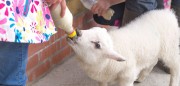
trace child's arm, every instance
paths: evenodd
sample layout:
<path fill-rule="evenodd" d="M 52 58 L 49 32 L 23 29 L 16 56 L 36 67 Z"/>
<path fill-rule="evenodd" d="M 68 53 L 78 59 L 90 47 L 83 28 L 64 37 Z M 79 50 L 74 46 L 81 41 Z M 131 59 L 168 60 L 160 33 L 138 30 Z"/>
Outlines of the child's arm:
<path fill-rule="evenodd" d="M 110 4 L 113 5 L 127 1 L 125 0 L 106 0 L 109 1 Z"/>
<path fill-rule="evenodd" d="M 59 3 L 61 7 L 61 12 L 60 16 L 63 17 L 65 15 L 66 9 L 66 1 L 64 0 L 44 0 L 51 6 L 49 8 L 51 9 L 55 9 L 58 5 Z"/>

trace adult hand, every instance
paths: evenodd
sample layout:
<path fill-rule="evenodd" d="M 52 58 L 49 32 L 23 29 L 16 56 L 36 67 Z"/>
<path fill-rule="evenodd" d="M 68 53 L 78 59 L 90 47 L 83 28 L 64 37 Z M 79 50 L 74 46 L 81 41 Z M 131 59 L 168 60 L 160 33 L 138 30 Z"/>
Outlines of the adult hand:
<path fill-rule="evenodd" d="M 64 17 L 66 9 L 66 1 L 64 0 L 44 0 L 51 6 L 49 8 L 52 10 L 56 8 L 59 3 L 61 7 L 61 12 L 60 16 L 63 17 Z"/>
<path fill-rule="evenodd" d="M 91 10 L 94 14 L 98 14 L 98 16 L 102 16 L 106 11 L 107 13 L 107 11 L 111 5 L 112 4 L 108 1 L 110 0 L 97 0 L 97 3 L 92 6 Z"/>

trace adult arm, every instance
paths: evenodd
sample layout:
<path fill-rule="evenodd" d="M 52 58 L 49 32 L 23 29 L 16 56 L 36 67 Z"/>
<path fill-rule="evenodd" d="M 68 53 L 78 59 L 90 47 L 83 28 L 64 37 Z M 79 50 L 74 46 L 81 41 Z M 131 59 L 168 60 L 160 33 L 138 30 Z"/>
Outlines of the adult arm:
<path fill-rule="evenodd" d="M 120 3 L 125 2 L 125 0 L 98 0 L 98 2 L 92 6 L 91 11 L 95 14 L 99 14 L 97 15 L 102 16 L 106 11 L 107 13 L 107 11 L 110 7 L 110 6 Z"/>

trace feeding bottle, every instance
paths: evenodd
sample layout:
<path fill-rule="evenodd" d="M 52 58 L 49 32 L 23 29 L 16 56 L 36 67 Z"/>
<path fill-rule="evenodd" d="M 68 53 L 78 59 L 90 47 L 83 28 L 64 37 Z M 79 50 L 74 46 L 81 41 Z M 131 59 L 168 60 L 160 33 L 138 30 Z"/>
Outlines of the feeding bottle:
<path fill-rule="evenodd" d="M 81 0 L 82 4 L 88 9 L 90 10 L 91 9 L 93 5 L 97 3 L 97 0 Z M 111 8 L 109 8 L 106 13 L 102 15 L 104 18 L 104 19 L 109 20 L 111 20 L 111 16 L 112 17 L 114 13 L 114 9 L 113 11 Z"/>
<path fill-rule="evenodd" d="M 61 17 L 60 15 L 61 11 L 61 7 L 60 4 L 54 9 L 50 9 L 52 18 L 56 27 L 59 28 L 60 28 L 65 31 L 68 35 L 69 38 L 72 38 L 77 37 L 77 34 L 74 28 L 73 27 L 73 17 L 71 12 L 69 10 L 67 6 L 66 9 L 64 17 Z"/>

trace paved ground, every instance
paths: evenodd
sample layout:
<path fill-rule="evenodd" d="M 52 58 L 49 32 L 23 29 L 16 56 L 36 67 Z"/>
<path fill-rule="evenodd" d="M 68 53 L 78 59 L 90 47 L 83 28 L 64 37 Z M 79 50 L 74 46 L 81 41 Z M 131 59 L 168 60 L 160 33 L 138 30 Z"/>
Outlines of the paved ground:
<path fill-rule="evenodd" d="M 80 69 L 76 60 L 75 57 L 73 57 L 69 59 L 62 64 L 53 69 L 51 72 L 41 79 L 32 85 L 33 86 L 98 86 L 96 81 L 93 80 L 87 77 L 84 72 Z M 145 81 L 139 84 L 135 84 L 135 86 L 168 86 L 169 82 L 170 75 L 165 73 L 165 72 L 161 70 L 156 67 L 155 67 L 153 71 L 151 72 L 150 76 L 147 77 Z M 117 85 L 112 85 L 115 86 L 119 86 Z"/>

